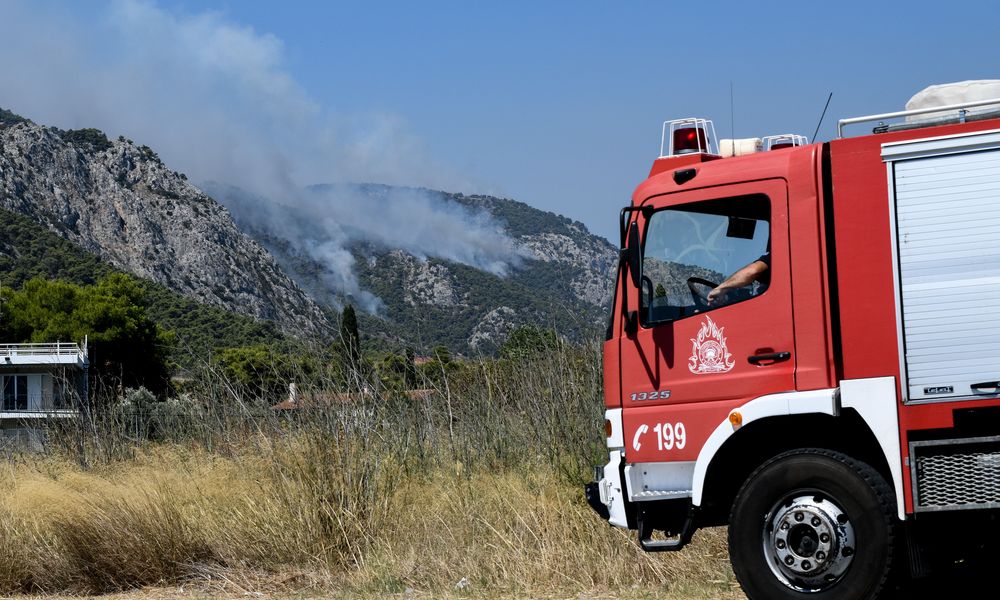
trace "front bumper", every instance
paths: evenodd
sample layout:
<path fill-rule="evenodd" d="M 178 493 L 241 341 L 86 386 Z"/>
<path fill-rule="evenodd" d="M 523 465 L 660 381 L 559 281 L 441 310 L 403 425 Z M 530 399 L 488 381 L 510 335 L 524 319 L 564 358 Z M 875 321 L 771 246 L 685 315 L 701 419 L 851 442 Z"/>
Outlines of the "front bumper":
<path fill-rule="evenodd" d="M 585 498 L 589 506 L 595 510 L 605 521 L 610 519 L 610 514 L 609 507 L 602 500 L 600 496 L 600 480 L 585 484 L 584 489 Z"/>
<path fill-rule="evenodd" d="M 607 440 L 609 452 L 607 465 L 595 468 L 595 480 L 584 487 L 586 501 L 601 517 L 608 520 L 611 525 L 628 529 L 630 524 L 626 509 L 626 501 L 623 488 L 623 476 L 624 447 L 621 408 L 607 409 L 604 417 L 611 427 Z"/>
<path fill-rule="evenodd" d="M 604 519 L 608 520 L 611 525 L 623 528 L 630 528 L 630 523 L 627 514 L 625 496 L 622 484 L 622 450 L 614 447 L 609 454 L 609 462 L 605 467 L 595 467 L 595 481 L 589 483 L 584 486 L 585 497 L 588 504 Z"/>

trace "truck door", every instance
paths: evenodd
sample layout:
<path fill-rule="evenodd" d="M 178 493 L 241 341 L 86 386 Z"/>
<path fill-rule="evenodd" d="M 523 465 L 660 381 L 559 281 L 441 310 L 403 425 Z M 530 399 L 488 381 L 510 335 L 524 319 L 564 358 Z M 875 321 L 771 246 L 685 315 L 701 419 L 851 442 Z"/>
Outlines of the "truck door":
<path fill-rule="evenodd" d="M 668 461 L 694 461 L 705 440 L 734 408 L 756 397 L 794 389 L 795 362 L 791 299 L 787 193 L 783 179 L 682 192 L 650 198 L 644 203 L 653 207 L 653 213 L 637 214 L 644 231 L 642 273 L 637 331 L 621 339 L 621 383 L 625 444 L 629 462 Z M 754 282 L 709 301 L 709 291 L 749 264 L 757 271 L 766 266 Z"/>

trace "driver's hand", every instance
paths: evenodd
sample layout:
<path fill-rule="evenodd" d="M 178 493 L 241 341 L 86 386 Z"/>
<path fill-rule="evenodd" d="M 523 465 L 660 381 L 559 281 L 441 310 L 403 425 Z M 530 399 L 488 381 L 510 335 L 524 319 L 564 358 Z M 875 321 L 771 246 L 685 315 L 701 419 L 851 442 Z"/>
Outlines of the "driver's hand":
<path fill-rule="evenodd" d="M 709 292 L 707 296 L 708 304 L 711 306 L 715 305 L 724 301 L 726 296 L 726 290 L 720 286 L 713 289 Z"/>

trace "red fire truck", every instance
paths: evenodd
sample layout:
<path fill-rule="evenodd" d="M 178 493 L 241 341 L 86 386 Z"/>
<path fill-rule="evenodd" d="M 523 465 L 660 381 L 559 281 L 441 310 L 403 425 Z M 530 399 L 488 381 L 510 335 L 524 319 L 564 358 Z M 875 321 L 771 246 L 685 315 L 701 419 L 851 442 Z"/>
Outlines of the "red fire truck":
<path fill-rule="evenodd" d="M 746 140 L 716 140 L 710 120 L 688 119 L 665 122 L 660 156 L 621 214 L 621 259 L 612 314 L 603 351 L 608 462 L 586 488 L 588 503 L 614 526 L 638 530 L 639 543 L 646 551 L 681 550 L 699 527 L 727 525 L 734 574 L 750 598 L 878 598 L 894 574 L 920 576 L 936 564 L 980 551 L 1000 510 L 1000 112 L 1000 99 L 842 120 L 839 139 L 815 144 L 795 135 Z M 874 124 L 873 133 L 844 138 L 844 128 L 866 122 Z"/>

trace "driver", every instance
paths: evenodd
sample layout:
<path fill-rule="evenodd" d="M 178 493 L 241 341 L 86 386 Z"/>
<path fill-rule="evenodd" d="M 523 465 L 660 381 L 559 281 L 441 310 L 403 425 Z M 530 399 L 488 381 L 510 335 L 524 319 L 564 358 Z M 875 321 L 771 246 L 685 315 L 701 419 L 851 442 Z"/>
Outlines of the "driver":
<path fill-rule="evenodd" d="M 769 250 L 760 257 L 737 271 L 708 293 L 707 297 L 709 305 L 715 307 L 724 305 L 729 291 L 735 289 L 747 286 L 758 280 L 763 288 L 770 284 L 770 274 L 771 256 Z"/>

